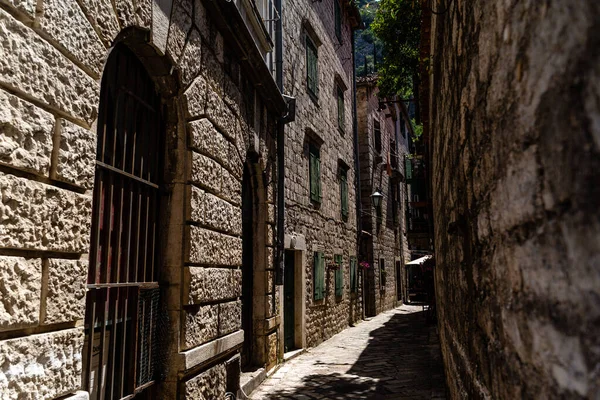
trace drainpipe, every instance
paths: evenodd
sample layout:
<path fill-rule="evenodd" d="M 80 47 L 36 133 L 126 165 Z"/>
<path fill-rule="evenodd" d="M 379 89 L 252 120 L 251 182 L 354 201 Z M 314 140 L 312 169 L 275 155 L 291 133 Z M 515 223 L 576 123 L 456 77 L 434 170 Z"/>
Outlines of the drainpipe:
<path fill-rule="evenodd" d="M 284 197 L 285 179 L 285 151 L 284 147 L 285 121 L 281 117 L 277 123 L 277 220 L 277 260 L 275 278 L 275 285 L 283 285 L 284 269 L 284 241 L 285 201 Z M 277 14 L 275 32 L 275 45 L 276 57 L 275 61 L 276 69 L 276 84 L 283 95 L 283 53 L 282 20 L 282 0 L 275 0 L 275 7 Z"/>
<path fill-rule="evenodd" d="M 357 255 L 360 255 L 362 232 L 362 205 L 361 194 L 360 171 L 359 148 L 358 130 L 357 121 L 357 104 L 355 54 L 355 33 L 358 28 L 352 28 L 352 55 L 353 77 L 353 123 L 354 149 L 356 190 L 355 191 L 356 200 L 357 232 Z M 363 269 L 360 269 L 363 280 L 362 285 L 362 320 L 365 316 L 365 309 L 364 276 L 365 274 Z M 358 264 L 361 260 L 357 258 L 357 262 Z"/>

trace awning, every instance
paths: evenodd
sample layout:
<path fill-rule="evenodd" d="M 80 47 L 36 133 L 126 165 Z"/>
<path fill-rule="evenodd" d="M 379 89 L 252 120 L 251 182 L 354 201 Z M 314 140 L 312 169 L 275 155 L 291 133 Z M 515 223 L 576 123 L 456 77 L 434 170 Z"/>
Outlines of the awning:
<path fill-rule="evenodd" d="M 420 265 L 424 262 L 433 257 L 430 255 L 428 255 L 411 261 L 410 262 L 405 264 L 407 266 L 413 266 Z"/>

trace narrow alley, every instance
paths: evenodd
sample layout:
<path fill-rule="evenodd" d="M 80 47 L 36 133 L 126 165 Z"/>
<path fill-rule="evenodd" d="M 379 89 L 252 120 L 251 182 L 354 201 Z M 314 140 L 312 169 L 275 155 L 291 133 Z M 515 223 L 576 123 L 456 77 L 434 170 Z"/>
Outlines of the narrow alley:
<path fill-rule="evenodd" d="M 254 400 L 289 399 L 301 400 L 320 399 L 445 399 L 444 374 L 438 338 L 434 324 L 426 324 L 421 306 L 403 305 L 343 331 L 315 348 L 286 363 L 249 396 Z"/>

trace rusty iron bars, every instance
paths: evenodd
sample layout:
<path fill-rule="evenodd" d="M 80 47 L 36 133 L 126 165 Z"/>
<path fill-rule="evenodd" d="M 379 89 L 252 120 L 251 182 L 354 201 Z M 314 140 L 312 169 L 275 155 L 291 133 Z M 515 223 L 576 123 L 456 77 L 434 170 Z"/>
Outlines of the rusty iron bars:
<path fill-rule="evenodd" d="M 92 228 L 85 324 L 86 340 L 83 359 L 85 386 L 93 399 L 129 399 L 139 394 L 155 382 L 156 325 L 160 293 L 157 270 L 158 262 L 158 219 L 162 165 L 162 147 L 163 127 L 160 96 L 156 93 L 154 84 L 142 65 L 132 52 L 123 45 L 117 45 L 111 53 L 102 83 L 98 124 L 96 173 L 93 205 Z"/>

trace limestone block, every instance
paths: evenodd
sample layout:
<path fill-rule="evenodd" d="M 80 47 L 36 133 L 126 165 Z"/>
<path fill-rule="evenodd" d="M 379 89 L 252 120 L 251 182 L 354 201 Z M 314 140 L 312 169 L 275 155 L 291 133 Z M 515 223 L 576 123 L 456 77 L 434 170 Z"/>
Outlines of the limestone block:
<path fill-rule="evenodd" d="M 175 0 L 171 17 L 171 21 L 167 45 L 167 51 L 175 63 L 178 61 L 183 51 L 187 36 L 192 24 L 192 0 Z"/>
<path fill-rule="evenodd" d="M 219 96 L 223 96 L 224 74 L 224 70 L 215 53 L 215 40 L 208 42 L 208 44 L 214 47 L 210 48 L 206 47 L 202 53 L 202 73 L 206 79 L 207 82 L 212 91 Z"/>
<path fill-rule="evenodd" d="M 94 26 L 105 44 L 110 44 L 116 36 L 120 29 L 118 21 L 111 3 L 103 0 L 81 0 L 80 3 L 83 11 Z"/>
<path fill-rule="evenodd" d="M 136 19 L 134 6 L 134 2 L 127 0 L 114 0 L 114 5 L 121 28 L 132 26 L 136 25 Z"/>
<path fill-rule="evenodd" d="M 241 205 L 242 185 L 240 180 L 226 169 L 222 169 L 222 180 L 221 195 L 226 199 L 234 204 Z"/>
<path fill-rule="evenodd" d="M 199 223 L 208 227 L 212 228 L 235 235 L 241 235 L 242 228 L 241 209 L 237 206 L 231 204 L 223 200 L 216 196 L 206 192 L 196 187 L 192 187 L 191 200 L 191 217 L 192 221 Z"/>
<path fill-rule="evenodd" d="M 53 142 L 54 119 L 52 115 L 39 108 L 4 91 L 0 91 L 0 104 L 4 105 L 0 109 L 0 162 L 10 165 L 16 168 L 27 170 L 42 175 L 47 175 L 49 171 Z"/>
<path fill-rule="evenodd" d="M 98 36 L 81 9 L 76 0 L 44 0 L 43 14 L 39 18 L 40 28 L 52 38 L 52 39 L 71 54 L 73 58 L 77 60 L 95 74 L 99 76 L 103 66 L 104 58 L 106 54 L 106 49 Z"/>
<path fill-rule="evenodd" d="M 59 188 L 6 174 L 0 173 L 0 190 L 2 195 L 0 199 L 0 247 L 25 249 L 48 250 L 80 253 L 89 251 L 92 198 L 87 196 Z"/>
<path fill-rule="evenodd" d="M 3 0 L 2 3 L 6 3 L 10 6 L 25 14 L 32 19 L 35 17 L 35 12 L 37 1 L 33 0 Z"/>
<path fill-rule="evenodd" d="M 197 60 L 201 60 L 202 48 L 202 40 L 199 32 L 197 29 L 193 29 L 190 33 L 182 55 L 179 61 L 182 83 L 184 87 L 190 84 L 199 74 L 201 70 L 201 63 Z"/>
<path fill-rule="evenodd" d="M 219 336 L 225 335 L 235 331 L 241 329 L 242 307 L 241 301 L 235 301 L 233 302 L 223 303 L 219 304 L 219 313 L 218 332 Z"/>
<path fill-rule="evenodd" d="M 77 67 L 46 41 L 40 38 L 34 31 L 17 21 L 4 11 L 0 9 L 0 51 L 3 55 L 0 59 L 0 83 L 16 88 L 50 106 L 63 111 L 84 122 L 91 125 L 96 116 L 99 94 L 99 84 Z"/>
<path fill-rule="evenodd" d="M 200 74 L 194 81 L 190 87 L 185 91 L 184 95 L 186 103 L 187 115 L 188 118 L 196 118 L 204 115 L 206 111 L 207 93 L 207 85 L 205 79 Z"/>
<path fill-rule="evenodd" d="M 223 179 L 223 168 L 217 161 L 195 152 L 192 152 L 192 167 L 191 178 L 192 182 L 196 183 L 203 186 L 216 193 L 220 193 Z"/>
<path fill-rule="evenodd" d="M 64 400 L 89 400 L 89 393 L 85 391 L 78 391 L 73 394 L 64 398 Z"/>
<path fill-rule="evenodd" d="M 194 0 L 194 19 L 195 25 L 199 30 L 200 33 L 205 41 L 210 41 L 210 25 L 207 14 L 206 10 L 203 4 L 203 0 Z"/>
<path fill-rule="evenodd" d="M 235 142 L 240 129 L 239 121 L 234 115 L 233 113 L 224 102 L 222 98 L 219 94 L 213 91 L 209 91 L 206 106 L 206 115 L 220 131 L 223 134 L 231 141 Z"/>
<path fill-rule="evenodd" d="M 39 316 L 42 270 L 41 260 L 37 259 L 27 259 L 19 257 L 0 257 L 0 330 L 20 329 L 25 327 L 37 325 L 39 321 Z"/>
<path fill-rule="evenodd" d="M 183 296 L 187 300 L 188 304 L 197 304 L 203 302 L 233 299 L 241 295 L 242 274 L 241 270 L 217 268 L 189 267 L 184 269 L 184 276 L 186 281 L 184 285 L 184 292 L 188 292 Z"/>
<path fill-rule="evenodd" d="M 60 120 L 60 144 L 56 174 L 56 179 L 71 183 L 89 189 L 93 188 L 95 169 L 96 147 L 96 133 L 81 127 L 65 120 Z"/>
<path fill-rule="evenodd" d="M 151 27 L 152 19 L 152 0 L 137 0 L 135 6 L 135 11 L 137 22 L 140 27 L 149 28 Z"/>
<path fill-rule="evenodd" d="M 268 355 L 268 362 L 267 360 L 268 365 L 275 365 L 277 362 L 277 332 L 273 333 L 267 337 Z"/>
<path fill-rule="evenodd" d="M 0 399 L 20 399 L 27 400 L 50 399 L 74 392 L 81 387 L 82 351 L 84 336 L 83 327 L 49 333 L 34 335 L 8 340 L 0 341 Z"/>
<path fill-rule="evenodd" d="M 219 320 L 219 305 L 210 305 L 206 306 L 202 306 L 190 311 L 185 311 L 184 340 L 184 350 L 186 350 L 207 342 L 217 337 L 218 336 Z"/>
<path fill-rule="evenodd" d="M 229 144 L 230 144 L 224 136 L 215 129 L 213 124 L 208 119 L 204 118 L 190 123 L 190 129 L 192 136 L 192 144 L 193 148 L 198 150 L 199 152 L 210 155 L 219 161 L 222 165 L 227 165 L 229 158 Z"/>
<path fill-rule="evenodd" d="M 77 260 L 71 260 L 49 259 L 45 318 L 43 323 L 48 324 L 73 321 L 83 319 L 85 312 L 86 284 L 87 279 L 88 267 L 87 261 Z"/>
<path fill-rule="evenodd" d="M 152 41 L 155 47 L 163 54 L 165 54 L 170 22 L 170 17 L 173 5 L 173 0 L 154 0 L 152 3 Z"/>
<path fill-rule="evenodd" d="M 185 382 L 184 384 L 185 400 L 208 400 L 221 399 L 225 398 L 226 384 L 226 369 L 224 364 L 220 364 L 215 366 L 195 377 Z"/>
<path fill-rule="evenodd" d="M 191 243 L 191 247 L 189 261 L 193 263 L 216 265 L 238 266 L 242 264 L 242 240 L 243 239 L 194 226 L 190 227 Z"/>

